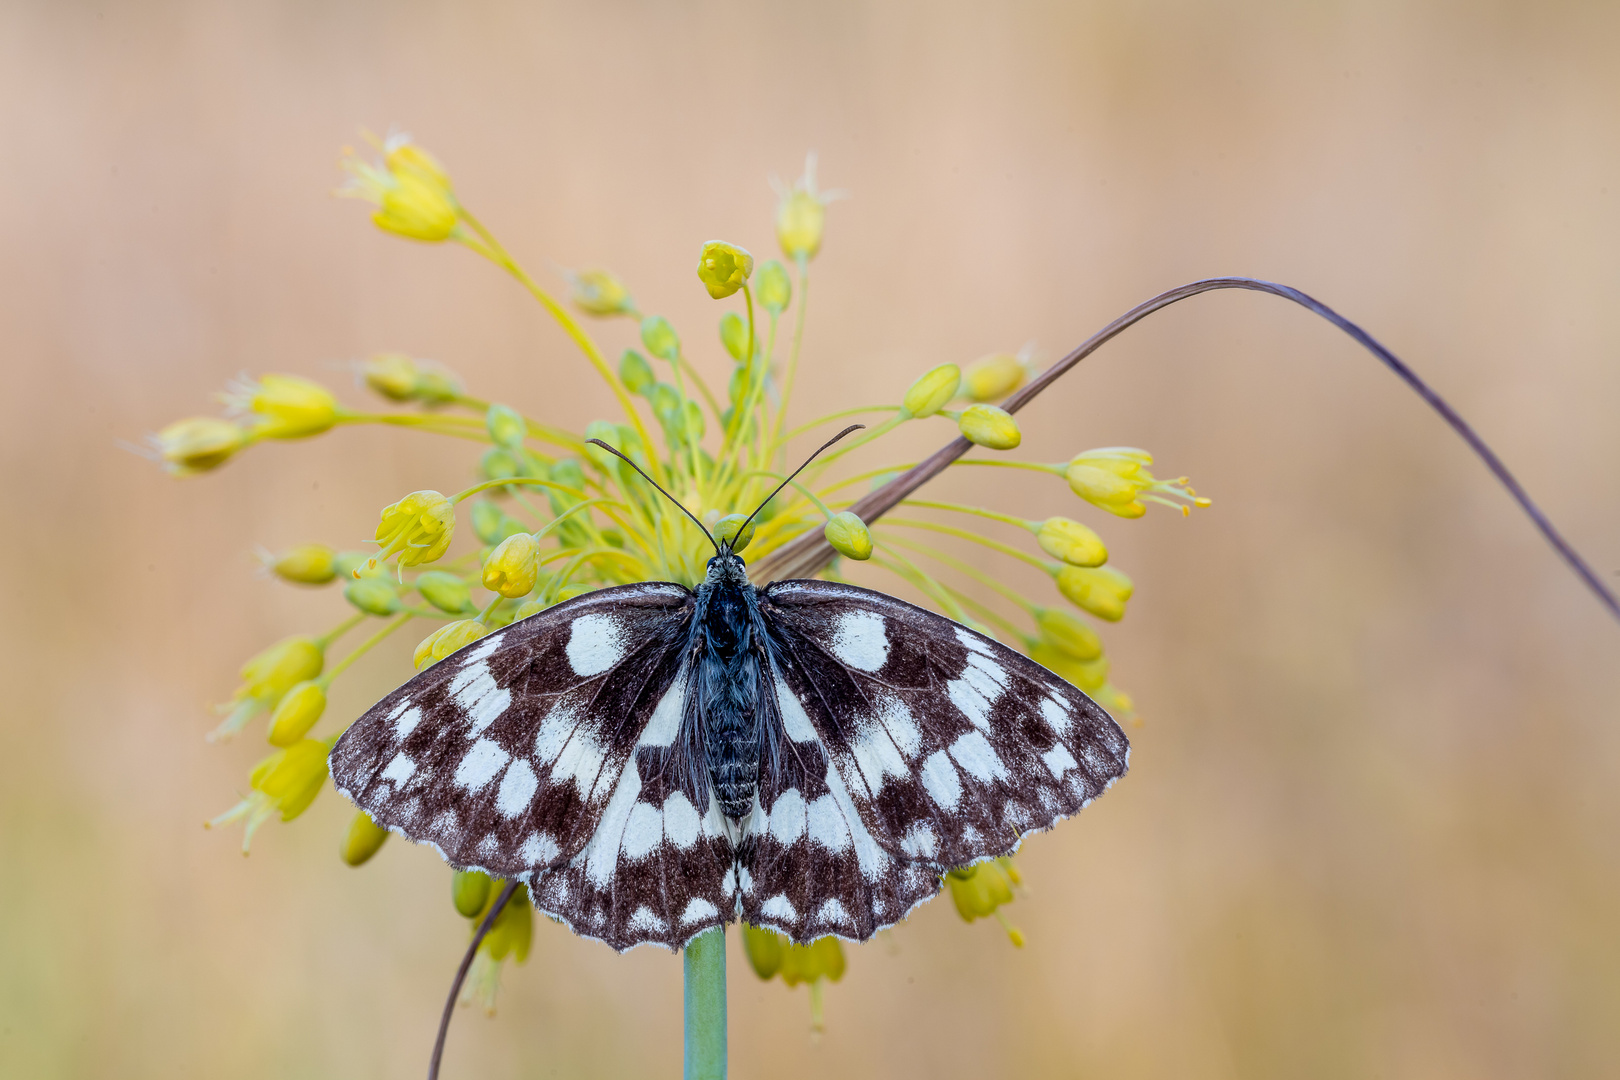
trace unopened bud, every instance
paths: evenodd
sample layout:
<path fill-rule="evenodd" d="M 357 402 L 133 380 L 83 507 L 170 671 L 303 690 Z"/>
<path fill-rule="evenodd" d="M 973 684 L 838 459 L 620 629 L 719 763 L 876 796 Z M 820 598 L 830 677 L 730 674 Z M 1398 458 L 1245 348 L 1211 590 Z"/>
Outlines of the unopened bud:
<path fill-rule="evenodd" d="M 1096 694 L 1106 683 L 1109 667 L 1108 657 L 1099 655 L 1090 660 L 1080 660 L 1063 650 L 1052 640 L 1042 639 L 1029 653 L 1031 659 L 1083 691 Z"/>
<path fill-rule="evenodd" d="M 492 546 L 499 543 L 507 537 L 526 530 L 526 525 L 509 515 L 496 504 L 487 500 L 481 500 L 474 503 L 471 510 L 471 520 L 474 533 L 483 544 Z"/>
<path fill-rule="evenodd" d="M 712 299 L 720 299 L 733 295 L 746 284 L 753 271 L 754 260 L 751 254 L 744 249 L 724 242 L 712 241 L 705 244 L 700 254 L 698 275 Z"/>
<path fill-rule="evenodd" d="M 904 413 L 914 418 L 924 418 L 934 415 L 955 397 L 961 380 L 961 370 L 954 364 L 943 364 L 931 370 L 916 380 L 908 390 L 903 400 Z"/>
<path fill-rule="evenodd" d="M 997 401 L 1009 395 L 1023 383 L 1028 374 L 1023 361 L 1018 355 L 1004 353 L 987 356 L 969 365 L 965 368 L 962 390 L 969 399 L 976 402 Z"/>
<path fill-rule="evenodd" d="M 627 389 L 632 393 L 641 394 L 649 390 L 656 382 L 655 374 L 646 359 L 634 349 L 625 349 L 621 357 L 619 367 L 619 377 Z"/>
<path fill-rule="evenodd" d="M 1021 432 L 1014 418 L 1004 410 L 994 405 L 976 404 L 964 410 L 959 420 L 959 432 L 974 444 L 997 450 L 1007 450 L 1015 448 L 1021 443 Z"/>
<path fill-rule="evenodd" d="M 1037 610 L 1035 617 L 1037 625 L 1043 637 L 1062 653 L 1080 661 L 1094 660 L 1102 654 L 1102 641 L 1094 630 L 1076 617 L 1057 609 L 1043 608 Z"/>
<path fill-rule="evenodd" d="M 288 582 L 313 585 L 327 584 L 337 576 L 337 553 L 330 548 L 320 544 L 308 544 L 295 547 L 275 557 L 269 563 L 269 567 L 276 576 Z"/>
<path fill-rule="evenodd" d="M 368 577 L 350 581 L 344 588 L 345 599 L 358 610 L 372 616 L 385 617 L 398 612 L 402 605 L 394 586 L 386 580 L 376 577 Z"/>
<path fill-rule="evenodd" d="M 542 601 L 535 599 L 523 601 L 513 612 L 513 622 L 518 621 L 546 610 L 546 606 Z"/>
<path fill-rule="evenodd" d="M 440 242 L 449 238 L 458 224 L 458 210 L 448 187 L 425 172 L 400 170 L 393 173 L 394 182 L 381 193 L 379 209 L 373 213 L 373 222 L 382 229 L 407 238 L 427 242 Z"/>
<path fill-rule="evenodd" d="M 327 430 L 336 422 L 338 411 L 337 401 L 324 386 L 301 377 L 268 373 L 254 383 L 239 386 L 229 399 L 236 408 L 256 414 L 259 418 L 253 429 L 255 436 L 280 439 L 292 439 L 315 435 Z"/>
<path fill-rule="evenodd" d="M 283 821 L 293 820 L 306 809 L 319 793 L 328 775 L 327 756 L 330 748 L 327 742 L 321 740 L 303 739 L 280 751 L 279 760 L 261 776 L 254 786 L 270 798 L 280 813 Z"/>
<path fill-rule="evenodd" d="M 512 451 L 521 447 L 527 435 L 527 423 L 523 416 L 511 407 L 499 404 L 489 406 L 486 416 L 486 427 L 493 441 L 499 446 Z"/>
<path fill-rule="evenodd" d="M 474 610 L 468 584 L 459 576 L 448 572 L 435 570 L 421 573 L 412 583 L 421 597 L 434 607 L 449 614 L 460 614 Z"/>
<path fill-rule="evenodd" d="M 378 825 L 363 811 L 359 811 L 353 818 L 340 846 L 340 857 L 349 866 L 358 867 L 370 860 L 384 844 L 390 834 L 387 830 Z"/>
<path fill-rule="evenodd" d="M 416 388 L 416 399 L 427 405 L 442 405 L 456 400 L 462 394 L 462 386 L 458 379 L 449 372 L 438 367 L 421 365 Z"/>
<path fill-rule="evenodd" d="M 268 739 L 271 745 L 282 747 L 290 746 L 303 738 L 319 719 L 326 705 L 326 693 L 319 681 L 309 680 L 295 685 L 284 695 L 272 714 Z"/>
<path fill-rule="evenodd" d="M 416 394 L 419 375 L 418 365 L 412 357 L 404 354 L 377 354 L 359 364 L 360 373 L 366 384 L 372 391 L 391 401 L 400 402 L 411 400 Z"/>
<path fill-rule="evenodd" d="M 1042 523 L 1037 533 L 1038 544 L 1046 553 L 1071 565 L 1086 567 L 1100 566 L 1107 561 L 1108 552 L 1099 536 L 1087 526 L 1067 518 L 1053 517 Z"/>
<path fill-rule="evenodd" d="M 1091 568 L 1064 566 L 1057 574 L 1057 586 L 1064 596 L 1077 606 L 1107 621 L 1119 621 L 1125 613 L 1126 604 L 1132 594 L 1133 584 L 1125 574 L 1110 566 Z"/>
<path fill-rule="evenodd" d="M 859 516 L 850 511 L 843 511 L 833 516 L 824 527 L 824 537 L 831 546 L 842 555 L 858 561 L 869 560 L 873 550 L 873 540 L 869 529 Z"/>
<path fill-rule="evenodd" d="M 453 904 L 458 913 L 467 918 L 475 918 L 484 913 L 490 897 L 492 883 L 489 876 L 477 870 L 454 871 L 451 882 L 451 894 Z"/>
<path fill-rule="evenodd" d="M 773 259 L 763 262 L 754 276 L 754 287 L 763 307 L 774 315 L 780 315 L 791 303 L 792 287 L 788 273 L 781 263 Z"/>
<path fill-rule="evenodd" d="M 448 623 L 435 631 L 419 643 L 413 655 L 413 665 L 418 672 L 448 656 L 488 634 L 488 628 L 476 619 Z"/>
<path fill-rule="evenodd" d="M 778 242 L 784 254 L 791 259 L 810 259 L 816 255 L 822 242 L 825 218 L 825 204 L 808 182 L 802 181 L 783 195 L 778 207 L 776 226 Z"/>
<path fill-rule="evenodd" d="M 749 340 L 746 320 L 734 312 L 727 312 L 722 316 L 719 326 L 720 339 L 727 352 L 739 365 L 746 364 L 749 360 Z M 760 351 L 756 342 L 756 354 Z"/>
<path fill-rule="evenodd" d="M 662 316 L 651 315 L 643 319 L 640 328 L 641 339 L 644 346 L 654 357 L 673 363 L 678 357 L 680 352 L 679 338 L 674 329 Z"/>
<path fill-rule="evenodd" d="M 742 941 L 750 966 L 761 980 L 768 980 L 779 974 L 788 987 L 824 979 L 835 982 L 841 979 L 846 969 L 846 961 L 838 938 L 829 936 L 816 939 L 807 945 L 800 945 L 774 930 L 746 923 L 742 923 Z"/>
<path fill-rule="evenodd" d="M 485 588 L 509 598 L 520 598 L 527 595 L 534 587 L 538 573 L 538 546 L 532 534 L 525 532 L 510 536 L 500 542 L 484 562 L 481 579 Z"/>
<path fill-rule="evenodd" d="M 747 515 L 731 514 L 721 518 L 715 523 L 711 530 L 714 539 L 735 553 L 746 548 L 753 538 L 757 527 L 755 522 L 748 520 L 746 529 L 738 537 L 738 531 L 747 519 Z"/>
<path fill-rule="evenodd" d="M 174 422 L 148 438 L 150 443 L 171 474 L 185 476 L 208 471 L 221 465 L 246 444 L 249 433 L 234 422 L 223 419 L 200 417 Z"/>
<path fill-rule="evenodd" d="M 606 317 L 628 313 L 634 309 L 634 304 L 624 284 L 611 272 L 601 269 L 592 269 L 569 275 L 572 288 L 572 301 L 579 309 L 592 316 Z"/>
<path fill-rule="evenodd" d="M 1014 900 L 1011 879 L 1001 864 L 1002 860 L 997 859 L 976 863 L 970 866 L 951 870 L 946 876 L 953 902 L 960 916 L 967 922 L 992 915 L 997 908 Z"/>

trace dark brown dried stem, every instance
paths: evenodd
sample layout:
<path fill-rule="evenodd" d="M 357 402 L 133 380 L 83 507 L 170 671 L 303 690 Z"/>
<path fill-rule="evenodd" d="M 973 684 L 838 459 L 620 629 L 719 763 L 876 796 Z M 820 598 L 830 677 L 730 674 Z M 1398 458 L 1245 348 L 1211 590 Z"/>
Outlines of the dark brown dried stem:
<path fill-rule="evenodd" d="M 1176 302 L 1208 291 L 1238 289 L 1267 293 L 1293 301 L 1334 324 L 1364 346 L 1420 396 L 1462 438 L 1509 493 L 1555 551 L 1618 621 L 1620 617 L 1620 602 L 1551 523 L 1494 452 L 1454 409 L 1397 357 L 1365 331 L 1315 299 L 1291 287 L 1252 278 L 1230 277 L 1199 280 L 1158 295 L 1117 318 L 1010 398 L 1001 406 L 1011 413 L 1018 410 L 1106 342 L 1145 317 Z M 974 445 L 960 436 L 911 469 L 848 508 L 870 524 L 965 453 Z M 749 569 L 755 582 L 814 576 L 831 561 L 835 553 L 820 533 L 810 533 L 775 551 Z"/>
<path fill-rule="evenodd" d="M 475 958 L 478 948 L 519 886 L 519 881 L 509 881 L 480 925 L 466 951 L 455 977 L 443 1010 L 430 1063 L 428 1080 L 437 1080 L 448 1029 L 461 988 Z"/>

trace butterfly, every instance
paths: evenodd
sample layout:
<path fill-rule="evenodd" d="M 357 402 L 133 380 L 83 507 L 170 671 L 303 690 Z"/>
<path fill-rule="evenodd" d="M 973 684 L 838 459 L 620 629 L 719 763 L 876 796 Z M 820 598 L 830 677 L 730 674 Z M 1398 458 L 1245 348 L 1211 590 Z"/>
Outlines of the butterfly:
<path fill-rule="evenodd" d="M 946 872 L 1014 852 L 1024 838 L 1078 812 L 1126 772 L 1127 737 L 1100 706 L 1049 670 L 975 630 L 880 592 L 827 580 L 787 580 L 755 588 L 733 546 L 710 538 L 716 550 L 696 591 L 674 582 L 645 582 L 589 592 L 495 631 L 412 678 L 366 712 L 337 740 L 329 761 L 336 788 L 381 825 L 434 848 L 453 866 L 525 883 L 536 909 L 621 951 L 651 942 L 673 949 L 738 918 L 804 943 L 829 934 L 861 942 L 939 893 Z"/>

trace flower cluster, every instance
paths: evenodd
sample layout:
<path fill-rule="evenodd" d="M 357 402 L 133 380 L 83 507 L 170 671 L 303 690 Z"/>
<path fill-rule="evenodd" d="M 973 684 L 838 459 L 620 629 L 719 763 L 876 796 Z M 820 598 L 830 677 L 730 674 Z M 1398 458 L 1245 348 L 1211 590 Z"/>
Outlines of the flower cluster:
<path fill-rule="evenodd" d="M 257 827 L 276 813 L 289 822 L 309 806 L 327 781 L 326 756 L 344 719 L 318 736 L 332 682 L 389 636 L 416 626 L 418 671 L 493 630 L 591 589 L 646 580 L 701 581 L 710 547 L 698 529 L 622 461 L 586 441 L 598 439 L 627 455 L 753 565 L 801 537 L 819 533 L 838 554 L 821 573 L 836 580 L 858 562 L 894 575 L 947 615 L 1022 650 L 1117 713 L 1131 713 L 1130 700 L 1109 681 L 1108 659 L 1096 627 L 1063 603 L 1108 623 L 1123 618 L 1133 587 L 1092 527 L 1063 515 L 1025 516 L 973 505 L 908 497 L 880 521 L 864 521 L 850 509 L 859 495 L 905 466 L 867 463 L 872 444 L 903 424 L 932 423 L 987 450 L 957 463 L 1053 472 L 1086 505 L 1126 519 L 1141 516 L 1151 501 L 1186 510 L 1206 504 L 1182 480 L 1155 479 L 1149 453 L 1119 446 L 1085 450 L 1063 463 L 1016 462 L 998 456 L 1022 442 L 1017 419 L 998 404 L 1025 382 L 1034 368 L 1030 350 L 937 367 L 894 389 L 897 402 L 787 424 L 801 356 L 810 265 L 821 247 L 830 194 L 817 191 L 812 172 L 782 190 L 775 231 L 786 262 L 756 259 L 740 245 L 711 241 L 699 254 L 697 277 L 712 298 L 733 301 L 718 320 L 719 364 L 697 362 L 669 320 L 641 310 L 615 275 L 596 269 L 566 274 L 574 310 L 621 323 L 630 339 L 613 363 L 563 300 L 532 278 L 457 198 L 445 168 L 408 138 L 396 135 L 377 143 L 378 159 L 346 158 L 347 194 L 371 202 L 378 227 L 420 242 L 460 244 L 511 275 L 553 317 L 617 400 L 620 415 L 569 430 L 472 394 L 440 364 L 400 354 L 376 355 L 357 364 L 358 381 L 382 400 L 382 412 L 346 408 L 328 388 L 294 375 L 268 374 L 231 388 L 228 417 L 179 420 L 152 437 L 154 454 L 176 475 L 206 474 L 263 440 L 309 438 L 345 425 L 384 424 L 480 444 L 474 483 L 452 494 L 423 489 L 382 501 L 373 550 L 347 551 L 313 543 L 263 555 L 267 572 L 291 584 L 340 592 L 347 611 L 323 634 L 288 637 L 248 661 L 212 739 L 236 737 L 261 716 L 272 752 L 250 774 L 248 797 L 209 825 L 245 822 L 243 851 Z M 818 1016 L 820 986 L 843 975 L 843 948 L 834 938 L 799 947 L 767 931 L 745 928 L 745 944 L 757 974 L 811 985 Z M 1009 859 L 951 872 L 946 882 L 964 920 L 1000 914 L 1019 878 Z M 512 903 L 485 940 L 469 994 L 491 1004 L 501 961 L 525 957 L 533 929 L 529 904 Z M 796 456 L 789 444 L 854 414 L 868 414 L 870 427 L 820 458 L 737 535 L 749 511 L 777 485 Z M 975 544 L 989 554 L 1029 563 L 1051 577 L 1050 596 L 1026 597 L 979 563 L 927 541 L 930 535 Z M 456 873 L 453 906 L 476 926 L 500 890 L 480 873 Z M 362 866 L 389 835 L 360 812 L 338 845 L 345 863 Z M 364 623 L 371 633 L 330 665 L 334 643 Z M 839 467 L 858 455 L 864 466 L 855 472 Z"/>

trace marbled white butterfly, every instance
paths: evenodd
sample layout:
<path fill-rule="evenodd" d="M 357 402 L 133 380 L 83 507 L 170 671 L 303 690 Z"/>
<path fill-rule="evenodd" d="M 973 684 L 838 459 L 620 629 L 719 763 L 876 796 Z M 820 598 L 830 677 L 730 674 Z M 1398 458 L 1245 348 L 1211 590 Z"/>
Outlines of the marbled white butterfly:
<path fill-rule="evenodd" d="M 880 592 L 823 580 L 789 580 L 755 588 L 738 556 L 712 538 L 716 551 L 696 592 L 672 581 L 632 584 L 584 594 L 492 633 L 417 675 L 369 710 L 338 740 L 330 759 L 335 786 L 381 825 L 437 849 L 450 864 L 524 882 L 537 909 L 621 951 L 650 942 L 674 948 L 737 917 L 804 943 L 828 934 L 863 941 L 938 893 L 947 870 L 1013 852 L 1024 837 L 1079 811 L 1127 770 L 1128 740 L 1102 708 L 1049 670 L 974 630 Z"/>

